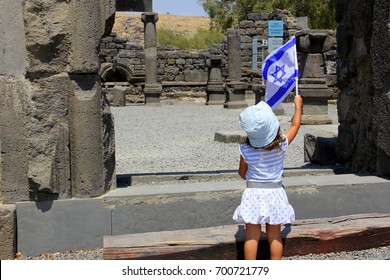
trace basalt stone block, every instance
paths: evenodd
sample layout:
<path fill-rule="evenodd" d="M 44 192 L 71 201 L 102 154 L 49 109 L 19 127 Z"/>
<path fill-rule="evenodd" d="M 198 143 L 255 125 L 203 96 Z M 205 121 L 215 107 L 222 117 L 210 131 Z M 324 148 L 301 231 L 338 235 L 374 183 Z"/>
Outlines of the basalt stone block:
<path fill-rule="evenodd" d="M 159 104 L 160 102 L 160 98 L 162 90 L 162 85 L 157 83 L 153 84 L 149 84 L 145 85 L 144 90 L 145 100 L 145 104 Z"/>
<path fill-rule="evenodd" d="M 214 141 L 226 143 L 243 143 L 247 137 L 245 132 L 243 131 L 216 131 L 214 135 Z"/>
<path fill-rule="evenodd" d="M 116 10 L 119 11 L 125 11 L 130 12 L 128 11 L 137 12 L 152 12 L 152 0 L 116 0 Z"/>
<path fill-rule="evenodd" d="M 99 69 L 99 61 L 98 54 L 96 50 L 101 38 L 109 32 L 111 32 L 114 22 L 112 19 L 115 15 L 115 0 L 108 0 L 97 2 L 93 0 L 85 0 L 81 1 L 73 1 L 68 3 L 69 18 L 65 21 L 60 22 L 64 24 L 68 24 L 70 33 L 69 40 L 71 44 L 69 62 L 72 73 L 98 73 Z"/>
<path fill-rule="evenodd" d="M 62 198 L 69 198 L 71 195 L 70 184 L 69 129 L 68 97 L 72 91 L 72 83 L 68 74 L 64 73 L 57 75 L 53 75 L 46 78 L 35 79 L 31 86 L 32 90 L 31 95 L 30 105 L 27 110 L 27 116 L 31 121 L 26 123 L 26 136 L 29 146 L 29 164 L 28 179 L 29 179 L 31 199 L 36 200 Z"/>
<path fill-rule="evenodd" d="M 387 152 L 381 149 L 383 148 L 378 147 L 377 154 L 377 170 L 379 175 L 382 176 L 389 177 L 390 175 L 390 157 Z"/>
<path fill-rule="evenodd" d="M 34 1 L 24 1 L 23 21 L 26 36 L 24 49 L 26 47 L 29 62 L 28 71 L 29 75 L 34 77 L 39 76 L 43 73 L 49 73 L 51 74 L 63 72 L 90 73 L 97 73 L 99 69 L 99 62 L 97 50 L 102 37 L 110 33 L 114 22 L 113 20 L 115 13 L 115 0 L 107 0 L 99 1 L 97 5 L 95 0 L 69 1 L 52 1 L 48 0 Z"/>
<path fill-rule="evenodd" d="M 225 88 L 223 84 L 221 83 L 208 83 L 206 90 L 207 94 L 207 98 L 206 105 L 223 105 L 225 101 Z"/>
<path fill-rule="evenodd" d="M 22 111 L 26 103 L 25 96 L 27 92 L 27 87 L 23 79 L 11 78 L 6 78 L 0 75 L 0 194 L 1 202 L 6 203 L 13 203 L 16 201 L 29 199 L 29 185 L 27 177 L 28 167 L 28 146 L 26 130 L 26 124 L 28 120 L 26 116 Z"/>
<path fill-rule="evenodd" d="M 208 77 L 208 73 L 203 71 L 187 70 L 188 71 L 184 71 L 184 81 L 189 82 L 206 82 Z"/>
<path fill-rule="evenodd" d="M 22 1 L 6 0 L 2 0 L 0 3 L 0 28 L 1 32 L 0 43 L 0 75 L 23 75 L 25 72 L 28 65 L 26 47 L 25 48 L 26 38 L 23 16 L 23 6 Z"/>
<path fill-rule="evenodd" d="M 348 55 L 352 47 L 353 37 L 353 32 L 352 28 L 348 25 L 344 23 L 340 23 L 337 28 L 337 32 L 336 36 L 337 40 L 337 52 L 340 58 L 345 59 Z"/>
<path fill-rule="evenodd" d="M 306 54 L 306 53 L 301 55 L 301 69 L 300 74 L 301 78 L 323 78 L 324 76 L 325 70 L 323 66 L 324 66 L 324 62 L 323 55 L 321 54 Z"/>
<path fill-rule="evenodd" d="M 126 104 L 126 98 L 127 88 L 120 86 L 114 86 L 114 88 L 110 89 L 109 92 L 112 93 L 113 96 L 112 103 L 113 106 L 125 106 Z"/>
<path fill-rule="evenodd" d="M 46 253 L 52 253 L 73 250 L 81 250 L 101 248 L 102 244 L 102 236 L 109 235 L 112 233 L 111 229 L 112 221 L 111 212 L 112 210 L 104 206 L 101 199 L 97 198 L 93 199 L 74 199 L 34 202 L 16 202 L 17 224 L 18 251 L 24 256 L 29 256 Z"/>
<path fill-rule="evenodd" d="M 0 260 L 14 259 L 16 251 L 16 220 L 15 205 L 0 205 L 0 249 L 1 247 L 0 254 Z"/>
<path fill-rule="evenodd" d="M 328 165 L 333 165 L 337 162 L 336 145 L 337 139 L 337 135 L 330 133 L 322 133 L 317 135 L 309 134 L 305 134 L 304 139 L 304 161 L 309 162 L 313 164 Z"/>
<path fill-rule="evenodd" d="M 389 96 L 390 90 L 390 53 L 387 51 L 390 46 L 390 35 L 388 23 L 390 18 L 389 12 L 390 6 L 389 1 L 381 0 L 375 2 L 374 10 L 373 35 L 371 46 L 373 65 L 373 84 L 375 88 L 374 107 L 375 105 L 373 122 L 378 131 L 377 147 L 378 145 L 376 166 L 379 173 L 384 176 L 390 176 L 390 153 L 389 124 L 389 112 L 390 100 Z"/>
<path fill-rule="evenodd" d="M 229 82 L 225 84 L 225 99 L 224 108 L 231 109 L 245 108 L 249 105 L 248 104 L 245 99 L 245 91 L 246 91 L 248 87 L 247 83 L 241 82 Z"/>
<path fill-rule="evenodd" d="M 297 37 L 297 48 L 299 52 L 308 53 L 323 53 L 329 51 L 335 44 L 334 32 L 331 30 L 309 30 L 308 29 L 299 31 L 296 35 Z"/>

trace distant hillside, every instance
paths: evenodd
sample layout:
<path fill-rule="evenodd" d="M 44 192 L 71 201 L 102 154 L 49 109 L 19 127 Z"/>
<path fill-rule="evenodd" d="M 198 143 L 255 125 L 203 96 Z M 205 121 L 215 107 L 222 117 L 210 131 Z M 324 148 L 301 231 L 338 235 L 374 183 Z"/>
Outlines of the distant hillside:
<path fill-rule="evenodd" d="M 180 32 L 187 36 L 191 36 L 195 34 L 198 28 L 208 29 L 210 25 L 210 18 L 206 17 L 184 16 L 178 16 L 166 14 L 159 14 L 159 19 L 156 24 L 157 29 L 162 28 L 173 30 Z M 115 24 L 113 28 L 113 32 L 117 33 L 117 37 L 129 38 L 135 42 L 143 42 L 143 30 L 144 26 L 141 20 L 141 14 L 116 13 Z"/>

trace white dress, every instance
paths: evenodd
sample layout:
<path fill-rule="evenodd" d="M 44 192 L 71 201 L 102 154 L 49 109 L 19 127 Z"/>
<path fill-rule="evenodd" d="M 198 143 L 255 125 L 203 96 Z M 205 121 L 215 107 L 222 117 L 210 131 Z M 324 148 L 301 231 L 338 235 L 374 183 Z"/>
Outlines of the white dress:
<path fill-rule="evenodd" d="M 242 196 L 241 203 L 236 209 L 232 217 L 236 222 L 252 224 L 289 224 L 295 220 L 295 213 L 293 208 L 289 203 L 285 190 L 282 186 L 277 188 L 246 188 Z M 246 177 L 246 181 L 261 182 L 281 182 L 282 179 L 284 155 L 287 150 L 288 144 L 287 140 L 280 144 L 281 149 L 274 149 L 271 151 L 260 149 L 256 149 L 244 144 L 240 145 L 240 152 L 248 166 Z"/>

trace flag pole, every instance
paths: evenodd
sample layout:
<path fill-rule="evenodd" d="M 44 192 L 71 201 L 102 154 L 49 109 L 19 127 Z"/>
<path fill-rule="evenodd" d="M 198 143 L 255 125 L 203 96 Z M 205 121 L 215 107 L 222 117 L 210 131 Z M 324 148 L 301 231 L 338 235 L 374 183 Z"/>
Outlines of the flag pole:
<path fill-rule="evenodd" d="M 296 41 L 296 37 L 295 40 L 294 48 L 295 58 L 295 64 L 297 68 L 297 72 L 298 70 L 298 65 L 297 54 Z M 295 88 L 296 92 L 296 96 L 299 95 L 298 91 L 298 87 L 299 71 L 295 81 L 296 85 Z"/>

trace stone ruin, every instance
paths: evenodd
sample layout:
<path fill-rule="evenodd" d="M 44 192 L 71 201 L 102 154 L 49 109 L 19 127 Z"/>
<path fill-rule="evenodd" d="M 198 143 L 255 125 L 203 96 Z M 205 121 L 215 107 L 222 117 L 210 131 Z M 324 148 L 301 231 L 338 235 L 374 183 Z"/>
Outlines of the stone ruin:
<path fill-rule="evenodd" d="M 3 0 L 0 4 L 1 28 L 0 55 L 0 201 L 6 204 L 21 201 L 78 197 L 94 197 L 102 195 L 115 186 L 114 124 L 107 101 L 101 92 L 100 86 L 98 48 L 101 39 L 111 32 L 115 16 L 115 0 L 94 1 L 90 0 L 76 1 L 54 1 L 46 0 L 17 2 L 9 0 Z"/>
<path fill-rule="evenodd" d="M 389 123 L 390 109 L 390 40 L 389 19 L 390 2 L 386 0 L 358 0 L 356 1 L 337 1 L 336 18 L 338 22 L 337 33 L 337 50 L 340 58 L 337 65 L 337 83 L 341 91 L 337 102 L 339 122 L 337 152 L 339 162 L 348 167 L 354 172 L 363 171 L 374 172 L 386 176 L 390 176 L 390 128 Z"/>
<path fill-rule="evenodd" d="M 129 66 L 128 60 L 121 61 L 120 51 L 114 63 L 100 68 L 97 49 L 112 30 L 115 11 L 115 1 L 106 1 L 98 7 L 81 10 L 79 5 L 90 3 L 86 1 L 79 4 L 64 2 L 54 4 L 49 1 L 27 1 L 15 9 L 13 1 L 2 1 L 2 17 L 16 23 L 5 27 L 6 21 L 1 21 L 5 32 L 1 41 L 1 93 L 0 97 L 1 115 L 1 160 L 0 195 L 2 203 L 12 203 L 16 201 L 98 196 L 115 187 L 114 125 L 107 101 L 100 91 L 99 78 L 107 79 L 113 68 L 124 76 L 124 80 L 140 81 L 145 69 L 137 68 L 135 64 Z M 387 102 L 377 102 L 383 99 L 386 85 L 379 77 L 383 74 L 375 66 L 372 74 L 366 64 L 358 68 L 362 62 L 371 63 L 366 38 L 353 41 L 343 38 L 350 38 L 356 30 L 351 30 L 352 23 L 345 20 L 342 16 L 346 6 L 339 6 L 338 50 L 342 59 L 338 65 L 339 73 L 338 82 L 343 91 L 339 98 L 340 131 L 339 154 L 342 161 L 356 169 L 376 170 L 377 160 L 381 170 L 387 170 L 381 162 L 386 161 L 388 148 L 384 136 L 387 129 L 379 129 L 385 110 L 372 115 L 373 110 L 359 110 L 360 114 L 354 113 L 358 107 L 351 104 L 363 104 L 373 106 L 374 102 L 382 107 Z M 253 71 L 248 77 L 249 61 L 241 53 L 242 74 L 227 71 L 222 67 L 217 77 L 228 80 L 231 75 L 236 85 L 242 80 L 252 85 L 260 82 Z M 247 34 L 240 37 L 241 47 L 249 44 L 251 40 L 248 34 L 256 32 L 263 28 L 261 15 L 251 14 L 248 19 L 240 24 L 239 34 Z M 157 81 L 158 70 L 146 80 L 150 89 L 158 95 L 161 89 Z M 227 54 L 222 44 L 208 55 L 214 59 Z M 215 89 L 222 90 L 220 81 L 214 80 L 209 84 L 205 83 L 204 88 Z M 355 121 L 352 116 L 361 117 L 364 121 L 360 126 L 348 124 Z M 158 16 L 150 12 L 153 33 Z M 208 56 L 204 56 L 205 69 L 212 69 Z M 148 66 L 155 69 L 156 52 Z M 156 50 L 155 42 L 150 42 L 149 54 Z M 88 13 L 94 15 L 91 21 L 82 22 Z M 383 56 L 377 42 L 372 48 Z M 362 81 L 369 86 L 353 89 L 354 85 L 361 85 Z M 366 126 L 368 138 L 361 138 Z M 375 37 L 375 43 L 386 36 L 382 35 Z M 357 75 L 359 69 L 365 70 L 364 75 Z M 366 98 L 372 94 L 375 88 L 375 98 Z M 380 140 L 376 148 L 376 132 Z M 359 98 L 356 90 L 360 90 L 363 96 Z M 347 163 L 354 157 L 357 163 Z M 369 32 L 370 28 L 364 26 L 363 31 Z M 372 84 L 369 77 L 377 77 Z M 320 77 L 322 84 L 326 83 L 324 77 Z M 360 64 L 355 62 L 357 54 Z M 148 22 L 145 13 L 145 27 Z M 364 153 L 363 157 L 355 155 Z M 68 25 L 68 20 L 74 24 Z"/>
<path fill-rule="evenodd" d="M 2 237 L 12 231 L 16 214 L 13 205 L 17 202 L 92 197 L 97 197 L 115 188 L 115 164 L 114 125 L 108 101 L 101 92 L 100 77 L 99 48 L 102 38 L 110 35 L 115 16 L 115 0 L 94 1 L 90 0 L 72 1 L 28 0 L 21 2 L 2 0 L 0 4 L 0 27 L 2 31 L 0 39 L 0 229 Z M 364 171 L 374 172 L 384 176 L 390 176 L 389 104 L 390 78 L 390 32 L 388 27 L 390 4 L 388 0 L 352 1 L 337 1 L 337 49 L 340 59 L 337 63 L 337 82 L 341 91 L 338 97 L 339 127 L 337 154 L 340 162 L 355 172 Z M 253 84 L 260 81 L 256 73 L 244 69 L 242 80 Z M 152 98 L 160 90 L 153 75 L 149 81 Z M 113 68 L 126 75 L 129 66 L 118 62 Z M 212 55 L 226 55 L 224 47 L 217 47 Z M 8 257 L 9 244 L 4 245 L 1 238 L 1 247 L 6 249 L 1 253 Z M 142 69 L 133 68 L 131 77 L 136 79 Z M 151 42 L 151 54 L 155 55 L 155 44 Z M 228 71 L 222 69 L 221 76 L 227 77 Z M 249 63 L 243 59 L 242 64 Z"/>
<path fill-rule="evenodd" d="M 302 119 L 302 124 L 328 124 L 332 123 L 331 119 L 328 116 L 328 100 L 332 99 L 333 92 L 328 85 L 325 73 L 329 73 L 325 67 L 324 53 L 330 52 L 335 45 L 334 31 L 329 30 L 302 30 L 296 33 L 297 43 L 297 51 L 300 55 L 299 82 L 299 93 L 302 97 L 304 105 Z"/>
<path fill-rule="evenodd" d="M 244 96 L 253 97 L 256 86 L 262 83 L 260 69 L 252 70 L 253 42 L 254 35 L 260 39 L 268 36 L 268 20 L 284 20 L 285 40 L 303 28 L 299 25 L 296 18 L 287 10 L 276 10 L 271 13 L 252 13 L 234 29 L 229 30 L 220 44 L 215 44 L 207 50 L 199 50 L 183 51 L 171 46 L 157 46 L 157 80 L 162 86 L 160 100 L 179 98 L 204 98 L 209 105 L 225 104 L 226 109 L 240 106 L 245 106 Z M 144 46 L 139 44 L 134 38 L 119 38 L 116 33 L 112 33 L 103 39 L 100 46 L 100 60 L 102 64 L 101 74 L 103 87 L 111 102 L 113 94 L 117 92 L 119 86 L 125 91 L 127 103 L 144 103 L 143 84 L 145 80 L 146 59 Z M 333 49 L 326 52 L 327 62 L 334 61 L 336 57 Z M 216 72 L 215 63 L 218 59 L 219 74 L 208 72 L 210 71 Z M 234 100 L 225 102 L 225 90 L 227 90 L 227 96 Z M 242 67 L 229 67 L 229 63 L 238 64 Z M 228 87 L 223 89 L 221 95 L 221 85 L 226 83 Z M 262 53 L 262 46 L 258 43 L 258 52 Z M 262 57 L 258 55 L 258 65 L 261 65 Z M 208 92 L 216 95 L 211 97 L 211 102 L 207 102 L 210 97 Z M 328 84 L 333 90 L 335 84 Z M 234 45 L 229 52 L 229 45 Z M 211 84 L 209 80 L 210 74 L 212 79 Z M 267 54 L 266 47 L 263 54 Z M 209 63 L 213 60 L 213 66 Z M 158 21 L 154 24 L 158 26 Z M 337 95 L 333 94 L 333 98 Z"/>

